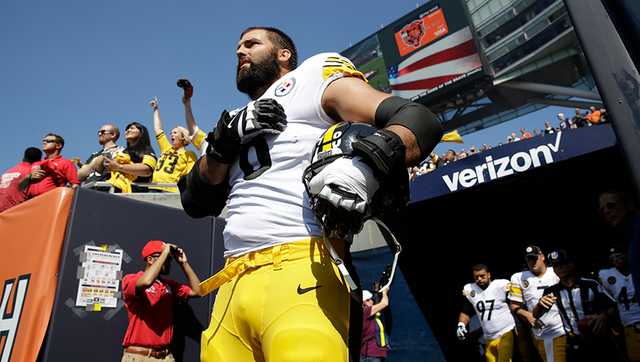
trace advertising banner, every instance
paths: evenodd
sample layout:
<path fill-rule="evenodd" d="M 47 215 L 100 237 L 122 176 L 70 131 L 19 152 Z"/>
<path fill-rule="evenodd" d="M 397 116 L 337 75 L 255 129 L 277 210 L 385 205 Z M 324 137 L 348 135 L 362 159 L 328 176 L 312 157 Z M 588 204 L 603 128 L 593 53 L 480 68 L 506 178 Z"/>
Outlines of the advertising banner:
<path fill-rule="evenodd" d="M 539 136 L 529 139 L 503 145 L 468 157 L 445 166 L 440 167 L 426 175 L 420 176 L 411 184 L 411 203 L 416 202 L 475 187 L 484 183 L 525 172 L 533 169 L 610 147 L 616 144 L 616 137 L 610 125 L 606 124 L 587 128 L 571 129 L 567 131 Z"/>
<path fill-rule="evenodd" d="M 36 361 L 46 332 L 53 306 L 57 284 L 57 273 L 69 212 L 73 197 L 73 191 L 68 188 L 58 188 L 0 213 L 0 234 L 2 249 L 0 256 L 0 279 L 3 283 L 0 301 L 0 362 L 19 361 Z"/>

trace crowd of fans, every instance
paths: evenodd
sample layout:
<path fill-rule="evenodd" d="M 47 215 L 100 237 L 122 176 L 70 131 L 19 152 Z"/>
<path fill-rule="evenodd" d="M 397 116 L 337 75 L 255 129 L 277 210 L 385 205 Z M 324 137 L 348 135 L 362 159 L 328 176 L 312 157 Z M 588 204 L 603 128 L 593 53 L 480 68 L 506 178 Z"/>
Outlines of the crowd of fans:
<path fill-rule="evenodd" d="M 498 143 L 496 147 L 506 144 L 528 139 L 538 136 L 579 128 L 602 124 L 608 122 L 608 116 L 606 110 L 603 108 L 598 109 L 592 106 L 588 112 L 584 112 L 580 109 L 576 107 L 575 114 L 572 118 L 568 118 L 562 113 L 557 113 L 557 126 L 553 127 L 550 121 L 545 121 L 542 129 L 535 129 L 531 132 L 523 128 L 519 129 L 519 133 L 513 132 L 508 136 L 505 142 Z M 484 144 L 477 148 L 474 144 L 467 149 L 462 149 L 456 152 L 453 148 L 441 155 L 439 155 L 434 152 L 418 166 L 413 167 L 408 170 L 412 181 L 419 176 L 429 173 L 437 168 L 445 166 L 456 161 L 491 149 L 492 145 Z"/>
<path fill-rule="evenodd" d="M 197 126 L 191 108 L 191 98 L 193 94 L 193 87 L 187 79 L 180 79 L 177 84 L 185 91 L 182 100 L 184 105 L 187 127 L 178 126 L 172 129 L 169 135 L 165 134 L 160 116 L 158 100 L 154 98 L 149 104 L 152 111 L 155 137 L 160 149 L 160 156 L 156 155 L 152 147 L 149 132 L 145 126 L 138 122 L 131 122 L 124 127 L 125 146 L 119 145 L 120 129 L 117 125 L 109 123 L 101 126 L 97 133 L 100 149 L 93 153 L 83 162 L 79 158 L 67 159 L 61 155 L 66 141 L 62 136 L 50 133 L 43 138 L 41 149 L 30 147 L 25 150 L 22 162 L 3 173 L 0 182 L 0 212 L 22 202 L 59 187 L 76 187 L 80 186 L 118 193 L 145 192 L 177 192 L 176 185 L 180 178 L 191 170 L 197 159 L 196 153 L 185 149 L 189 144 L 193 145 L 200 154 L 206 145 L 205 134 Z"/>
<path fill-rule="evenodd" d="M 583 255 L 582 261 L 577 257 L 578 253 L 560 249 L 543 250 L 537 245 L 528 245 L 521 253 L 527 268 L 514 274 L 508 279 L 493 279 L 487 264 L 477 264 L 472 267 L 473 282 L 466 284 L 463 289 L 464 300 L 455 335 L 477 356 L 468 360 L 505 361 L 517 360 L 526 361 L 640 361 L 640 307 L 636 293 L 638 261 L 635 246 L 640 218 L 628 195 L 617 191 L 606 191 L 599 195 L 599 213 L 609 230 L 608 241 L 599 248 L 604 255 Z"/>

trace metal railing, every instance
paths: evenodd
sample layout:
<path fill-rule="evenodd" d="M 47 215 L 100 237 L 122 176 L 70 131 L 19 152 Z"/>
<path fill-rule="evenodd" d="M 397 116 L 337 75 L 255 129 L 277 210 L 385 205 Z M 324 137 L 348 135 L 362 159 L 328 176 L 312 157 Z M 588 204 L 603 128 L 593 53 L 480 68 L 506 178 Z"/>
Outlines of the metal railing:
<path fill-rule="evenodd" d="M 108 188 L 108 193 L 115 193 L 114 186 L 108 182 L 102 181 L 91 181 L 93 182 L 84 183 L 80 186 L 83 188 Z M 177 187 L 177 184 L 173 183 L 137 183 L 133 182 L 131 186 L 144 187 Z M 174 192 L 167 192 L 170 193 L 176 193 Z"/>

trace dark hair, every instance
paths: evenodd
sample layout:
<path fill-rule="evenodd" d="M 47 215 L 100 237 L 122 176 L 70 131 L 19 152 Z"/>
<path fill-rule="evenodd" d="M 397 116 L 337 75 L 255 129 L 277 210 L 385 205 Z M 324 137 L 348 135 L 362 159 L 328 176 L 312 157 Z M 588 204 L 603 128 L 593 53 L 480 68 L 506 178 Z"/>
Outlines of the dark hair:
<path fill-rule="evenodd" d="M 282 31 L 276 28 L 270 27 L 249 27 L 242 32 L 240 36 L 241 37 L 248 32 L 254 30 L 265 30 L 268 34 L 270 40 L 280 49 L 287 49 L 291 52 L 291 56 L 288 61 L 288 66 L 289 70 L 293 70 L 297 67 L 298 57 L 296 48 L 294 43 L 290 37 Z"/>
<path fill-rule="evenodd" d="M 42 151 L 39 149 L 35 147 L 30 147 L 26 149 L 25 149 L 24 153 L 23 162 L 33 163 L 41 160 L 42 158 Z"/>
<path fill-rule="evenodd" d="M 44 136 L 46 137 L 51 136 L 55 138 L 57 143 L 58 143 L 61 145 L 61 149 L 63 148 L 65 143 L 63 137 L 59 135 L 53 133 L 49 133 Z"/>
<path fill-rule="evenodd" d="M 146 127 L 141 124 L 137 122 L 130 122 L 125 128 L 125 130 L 129 129 L 132 126 L 134 126 L 140 130 L 141 134 L 137 141 L 133 144 L 129 144 L 129 141 L 127 141 L 127 146 L 124 152 L 130 155 L 131 159 L 134 163 L 138 163 L 142 161 L 144 155 L 154 154 L 154 152 L 150 142 L 149 133 Z"/>
<path fill-rule="evenodd" d="M 488 272 L 489 272 L 489 269 L 487 265 L 483 264 L 474 264 L 476 265 L 472 266 L 472 272 L 474 272 L 484 270 Z"/>

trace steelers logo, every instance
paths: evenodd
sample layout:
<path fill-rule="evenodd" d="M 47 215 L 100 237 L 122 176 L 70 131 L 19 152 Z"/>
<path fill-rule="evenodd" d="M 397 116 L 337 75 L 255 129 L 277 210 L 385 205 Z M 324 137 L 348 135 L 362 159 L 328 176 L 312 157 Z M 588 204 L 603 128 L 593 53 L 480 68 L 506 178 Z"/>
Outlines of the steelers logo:
<path fill-rule="evenodd" d="M 470 293 L 470 295 L 472 298 L 475 297 L 475 293 L 476 295 L 475 291 L 472 290 Z"/>
<path fill-rule="evenodd" d="M 284 96 L 290 93 L 290 92 L 295 86 L 296 81 L 294 77 L 283 80 L 276 88 L 275 91 L 275 96 L 280 97 Z"/>
<path fill-rule="evenodd" d="M 524 280 L 523 283 L 522 282 L 524 288 L 528 288 L 529 286 L 529 282 L 526 280 Z"/>
<path fill-rule="evenodd" d="M 610 276 L 607 280 L 608 283 L 612 285 L 616 283 L 616 278 L 614 276 Z"/>

